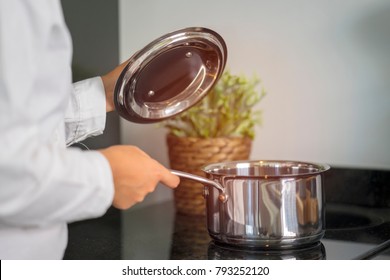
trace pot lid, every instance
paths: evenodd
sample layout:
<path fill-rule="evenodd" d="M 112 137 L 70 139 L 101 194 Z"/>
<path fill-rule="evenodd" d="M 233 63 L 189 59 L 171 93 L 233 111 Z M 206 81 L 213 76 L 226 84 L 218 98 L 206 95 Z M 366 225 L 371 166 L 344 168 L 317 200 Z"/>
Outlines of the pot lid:
<path fill-rule="evenodd" d="M 215 84 L 221 75 L 225 67 L 227 56 L 226 44 L 220 35 L 210 29 L 199 27 L 192 27 L 169 33 L 155 40 L 133 55 L 119 77 L 117 81 L 114 93 L 114 100 L 116 109 L 120 116 L 132 122 L 141 123 L 154 123 L 172 117 L 186 110 L 201 100 Z"/>

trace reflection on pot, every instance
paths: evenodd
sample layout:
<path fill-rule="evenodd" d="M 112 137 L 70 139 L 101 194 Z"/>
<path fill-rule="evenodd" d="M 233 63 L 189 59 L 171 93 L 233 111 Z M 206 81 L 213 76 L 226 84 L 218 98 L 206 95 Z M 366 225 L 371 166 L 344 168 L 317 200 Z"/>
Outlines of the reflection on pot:
<path fill-rule="evenodd" d="M 296 204 L 298 221 L 299 225 L 303 226 L 312 225 L 317 225 L 320 219 L 319 215 L 320 215 L 319 207 L 316 184 L 315 179 L 309 178 L 313 180 L 306 180 L 306 184 L 305 188 L 301 188 L 297 190 L 296 197 Z"/>
<path fill-rule="evenodd" d="M 208 252 L 208 259 L 213 260 L 322 260 L 326 259 L 326 251 L 324 245 L 320 242 L 317 243 L 308 247 L 298 248 L 290 250 L 268 250 L 264 249 L 260 250 L 252 250 L 247 248 L 241 247 L 237 247 L 225 245 L 213 241 L 209 243 Z"/>

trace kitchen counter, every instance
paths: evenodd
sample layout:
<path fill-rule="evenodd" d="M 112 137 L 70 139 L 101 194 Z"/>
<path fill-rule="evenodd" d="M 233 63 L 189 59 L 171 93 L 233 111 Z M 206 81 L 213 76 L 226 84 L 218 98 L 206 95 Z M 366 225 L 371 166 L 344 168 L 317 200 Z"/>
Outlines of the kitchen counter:
<path fill-rule="evenodd" d="M 324 238 L 320 242 L 299 250 L 268 251 L 250 250 L 229 247 L 213 242 L 207 232 L 205 216 L 188 216 L 176 214 L 174 201 L 168 201 L 146 207 L 138 206 L 125 211 L 120 211 L 112 208 L 101 218 L 74 223 L 69 226 L 69 243 L 64 259 L 71 259 L 171 259 L 322 259 L 390 259 L 390 236 L 389 177 L 390 171 L 371 171 L 355 169 L 333 168 L 326 178 L 326 232 Z M 368 199 L 363 198 L 355 193 L 364 193 Z M 348 188 L 354 190 L 352 194 L 348 196 Z M 356 180 L 359 175 L 362 180 Z"/>

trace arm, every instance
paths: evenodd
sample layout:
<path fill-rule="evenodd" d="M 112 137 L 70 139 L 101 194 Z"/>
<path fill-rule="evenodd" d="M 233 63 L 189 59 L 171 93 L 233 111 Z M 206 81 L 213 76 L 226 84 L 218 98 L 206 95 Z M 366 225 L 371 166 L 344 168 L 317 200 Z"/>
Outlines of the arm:
<path fill-rule="evenodd" d="M 76 110 L 69 110 L 69 97 L 72 90 L 70 69 L 71 53 L 71 45 L 69 35 L 62 17 L 60 2 L 51 2 L 50 9 L 40 2 L 15 0 L 0 3 L 0 26 L 7 26 L 0 34 L 0 119 L 0 224 L 11 226 L 34 226 L 62 222 L 70 222 L 102 215 L 112 203 L 118 208 L 125 209 L 142 200 L 149 192 L 153 191 L 159 181 L 171 187 L 177 186 L 179 179 L 140 150 L 131 146 L 117 146 L 98 151 L 85 152 L 75 149 L 65 147 L 65 131 L 64 118 L 68 124 L 74 125 L 73 129 L 68 127 L 68 144 L 92 134 L 101 132 L 104 125 L 105 111 L 114 109 L 112 104 L 104 109 L 105 102 L 112 103 L 112 89 L 103 92 L 102 88 L 113 88 L 115 75 L 110 72 L 108 82 L 102 85 L 98 78 L 75 85 L 74 89 L 75 93 L 70 102 Z M 88 110 L 90 103 L 82 101 L 87 92 L 99 92 L 95 106 Z M 97 85 L 100 89 L 92 90 Z"/>
<path fill-rule="evenodd" d="M 64 115 L 71 88 L 71 74 L 69 65 L 71 60 L 71 42 L 62 17 L 60 2 L 53 1 L 51 6 L 40 6 L 41 2 L 17 0 L 13 1 L 2 1 L 0 5 L 0 26 L 8 28 L 2 28 L 0 34 L 0 124 L 0 225 L 31 226 L 62 222 L 68 222 L 100 216 L 111 205 L 113 198 L 113 180 L 109 162 L 99 151 L 84 153 L 75 149 L 66 149 L 64 139 Z"/>
<path fill-rule="evenodd" d="M 121 209 L 126 209 L 137 203 L 142 201 L 147 194 L 153 192 L 155 188 L 160 181 L 171 187 L 177 186 L 179 180 L 161 165 L 138 148 L 132 146 L 120 145 L 98 151 L 106 158 L 109 163 L 113 176 L 115 191 L 113 202 L 114 206 Z M 117 67 L 112 71 L 100 78 L 95 78 L 80 82 L 75 84 L 71 104 L 68 108 L 66 121 L 67 127 L 67 134 L 68 144 L 80 141 L 92 135 L 97 135 L 104 130 L 105 111 L 110 111 L 114 109 L 113 100 L 113 94 L 116 81 L 123 68 L 126 64 L 126 62 Z"/>

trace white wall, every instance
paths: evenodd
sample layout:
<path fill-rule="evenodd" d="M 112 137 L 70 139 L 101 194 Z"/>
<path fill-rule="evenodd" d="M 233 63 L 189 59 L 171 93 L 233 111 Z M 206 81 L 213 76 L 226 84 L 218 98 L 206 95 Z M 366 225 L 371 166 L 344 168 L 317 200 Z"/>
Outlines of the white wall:
<path fill-rule="evenodd" d="M 188 1 L 180 0 L 142 0 L 120 0 L 120 59 L 125 60 L 152 40 L 168 32 L 190 26 L 204 26 L 219 32 L 227 42 L 229 53 L 227 67 L 234 73 L 259 74 L 269 94 L 259 106 L 263 111 L 263 126 L 258 128 L 251 157 L 255 159 L 285 159 L 324 162 L 336 166 L 390 169 L 390 0 L 321 0 L 317 1 L 307 0 L 243 0 L 239 1 L 205 0 Z M 164 130 L 153 125 L 137 125 L 122 121 L 122 142 L 137 145 L 167 166 L 167 155 Z"/>

